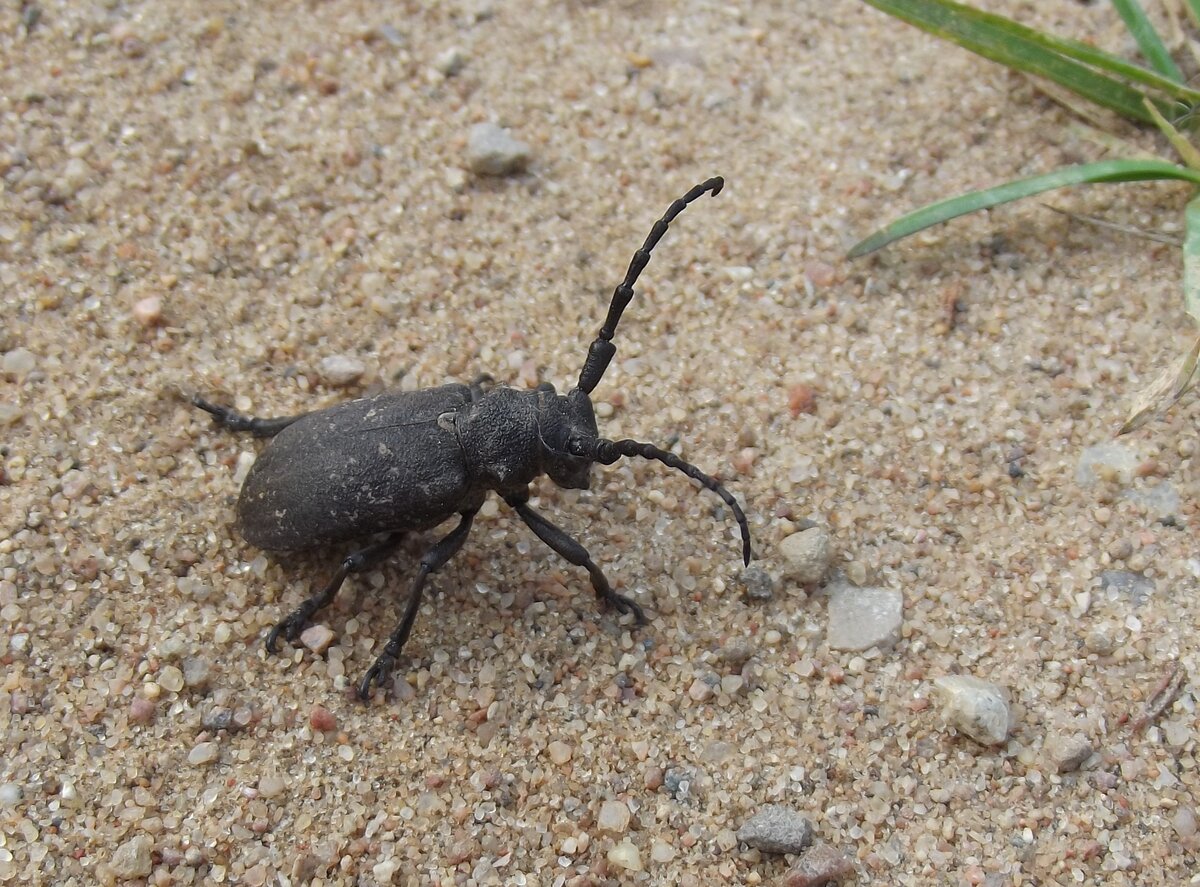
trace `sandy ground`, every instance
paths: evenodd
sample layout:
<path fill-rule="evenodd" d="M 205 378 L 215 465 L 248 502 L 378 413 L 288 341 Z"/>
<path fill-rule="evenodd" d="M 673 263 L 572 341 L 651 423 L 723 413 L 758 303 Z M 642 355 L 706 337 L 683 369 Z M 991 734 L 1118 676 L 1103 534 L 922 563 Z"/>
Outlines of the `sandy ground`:
<path fill-rule="evenodd" d="M 45 2 L 0 11 L 0 267 L 3 459 L 0 480 L 0 726 L 0 882 L 42 884 L 778 884 L 795 859 L 738 844 L 737 828 L 768 803 L 811 818 L 820 839 L 854 861 L 859 884 L 1186 884 L 1198 867 L 1196 691 L 1200 563 L 1195 399 L 1121 443 L 1129 466 L 1082 483 L 1075 470 L 1086 447 L 1110 440 L 1131 395 L 1186 343 L 1177 249 L 1078 225 L 1031 202 L 949 225 L 865 261 L 845 262 L 844 250 L 876 225 L 940 195 L 1103 155 L 1067 115 L 1013 75 L 891 22 L 859 3 L 545 2 L 364 3 Z M 327 578 L 347 549 L 265 557 L 233 528 L 238 481 L 260 444 L 218 430 L 180 396 L 197 391 L 265 416 L 305 411 L 395 384 L 414 389 L 489 372 L 508 385 L 571 384 L 631 253 L 673 197 L 716 173 L 727 190 L 688 209 L 659 248 L 617 338 L 618 358 L 595 394 L 602 433 L 666 444 L 726 482 L 749 513 L 758 565 L 778 580 L 766 600 L 748 598 L 727 510 L 672 471 L 639 461 L 598 469 L 590 493 L 535 486 L 537 507 L 581 538 L 618 587 L 648 609 L 646 628 L 597 609 L 585 575 L 548 552 L 506 507 L 484 509 L 465 551 L 434 579 L 394 685 L 364 706 L 351 693 L 395 623 L 425 538 L 348 586 L 319 621 L 335 634 L 323 656 L 297 645 L 266 656 L 263 633 Z M 902 593 L 905 613 L 896 643 L 858 652 L 830 648 L 827 589 L 788 582 L 778 544 L 807 520 L 829 529 L 835 549 L 828 580 Z M 947 724 L 932 681 L 956 673 L 994 682 L 1010 695 L 1013 726 L 1006 743 L 986 748 Z M 1184 189 L 1149 185 L 1084 189 L 1052 202 L 1129 224 L 1178 231 Z M 502 124 L 533 151 L 526 173 L 484 180 L 466 169 L 467 133 L 480 121 Z M 1110 8 L 1057 0 L 1008 10 L 1125 52 Z M 1143 730 L 1135 721 L 1174 672 L 1179 696 Z M 364 365 L 358 381 L 335 388 L 320 369 L 331 356 Z M 1053 750 L 1074 739 L 1094 749 L 1077 769 L 1059 774 Z"/>

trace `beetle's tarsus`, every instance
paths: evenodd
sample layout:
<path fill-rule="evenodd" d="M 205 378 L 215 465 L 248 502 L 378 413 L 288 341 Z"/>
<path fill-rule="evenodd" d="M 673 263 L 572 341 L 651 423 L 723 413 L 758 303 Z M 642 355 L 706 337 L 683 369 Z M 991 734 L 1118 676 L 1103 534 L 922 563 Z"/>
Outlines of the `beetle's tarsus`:
<path fill-rule="evenodd" d="M 645 625 L 649 622 L 642 607 L 630 598 L 610 590 L 609 595 L 601 597 L 604 603 L 613 608 L 621 615 L 633 614 L 637 625 Z"/>
<path fill-rule="evenodd" d="M 215 424 L 224 429 L 236 432 L 248 432 L 257 437 L 272 437 L 306 414 L 271 418 L 254 417 L 239 413 L 231 408 L 209 402 L 194 393 L 190 399 L 192 405 L 209 413 L 213 418 Z"/>
<path fill-rule="evenodd" d="M 276 654 L 278 638 L 283 635 L 290 643 L 296 641 L 307 626 L 312 616 L 332 602 L 341 586 L 349 575 L 365 571 L 376 565 L 390 555 L 400 543 L 404 533 L 392 533 L 385 538 L 363 549 L 353 552 L 345 558 L 326 586 L 306 600 L 273 628 L 266 638 L 265 645 L 269 653 Z"/>

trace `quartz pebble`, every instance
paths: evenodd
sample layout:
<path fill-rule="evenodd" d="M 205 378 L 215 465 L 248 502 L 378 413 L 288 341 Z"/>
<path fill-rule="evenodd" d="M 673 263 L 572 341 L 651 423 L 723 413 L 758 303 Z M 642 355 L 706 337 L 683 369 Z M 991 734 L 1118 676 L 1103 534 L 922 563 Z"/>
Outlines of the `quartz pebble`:
<path fill-rule="evenodd" d="M 1062 773 L 1077 770 L 1093 754 L 1093 746 L 1086 736 L 1077 733 L 1073 734 L 1056 734 L 1048 735 L 1045 742 L 1044 751 L 1048 760 L 1057 772 Z"/>
<path fill-rule="evenodd" d="M 0 783 L 0 805 L 11 807 L 19 803 L 24 795 L 21 786 L 15 783 L 10 782 Z"/>
<path fill-rule="evenodd" d="M 268 775 L 259 779 L 258 786 L 258 791 L 262 797 L 270 799 L 280 796 L 286 790 L 286 783 L 281 777 L 274 775 Z"/>
<path fill-rule="evenodd" d="M 828 641 L 831 648 L 839 650 L 860 651 L 875 647 L 890 647 L 898 640 L 903 618 L 903 596 L 900 591 L 882 588 L 861 588 L 841 581 L 830 589 L 828 608 Z"/>
<path fill-rule="evenodd" d="M 154 295 L 138 300 L 132 308 L 134 318 L 139 324 L 145 327 L 152 327 L 161 323 L 163 315 L 163 303 L 160 296 Z"/>
<path fill-rule="evenodd" d="M 944 716 L 949 725 L 959 730 L 981 744 L 990 746 L 999 745 L 1006 741 L 1011 727 L 1011 711 L 1004 690 L 997 685 L 972 676 L 960 675 L 948 675 L 933 679 L 934 686 L 942 697 L 944 704 Z"/>
<path fill-rule="evenodd" d="M 220 748 L 217 742 L 209 741 L 199 743 L 191 749 L 188 755 L 188 762 L 195 766 L 204 766 L 212 763 L 218 760 L 220 755 Z"/>
<path fill-rule="evenodd" d="M 633 872 L 639 872 L 643 870 L 640 852 L 634 844 L 628 841 L 623 841 L 610 849 L 607 854 L 607 861 L 612 865 L 623 870 Z"/>
<path fill-rule="evenodd" d="M 563 765 L 570 761 L 573 753 L 572 747 L 565 742 L 556 740 L 549 743 L 547 747 L 547 753 L 553 763 L 559 765 Z"/>
<path fill-rule="evenodd" d="M 621 801 L 609 800 L 602 803 L 597 819 L 597 826 L 600 831 L 615 836 L 624 835 L 628 830 L 631 818 L 631 814 L 628 805 Z"/>
<path fill-rule="evenodd" d="M 5 375 L 11 378 L 19 379 L 25 377 L 36 368 L 37 358 L 31 351 L 23 348 L 16 348 L 5 353 L 1 365 Z"/>
<path fill-rule="evenodd" d="M 854 864 L 846 855 L 832 846 L 823 842 L 818 842 L 810 848 L 784 876 L 783 883 L 784 887 L 822 887 L 853 876 L 856 871 Z"/>
<path fill-rule="evenodd" d="M 324 654 L 332 644 L 335 637 L 333 630 L 323 623 L 307 627 L 300 635 L 300 642 L 308 649 L 318 655 Z"/>
<path fill-rule="evenodd" d="M 746 590 L 747 598 L 754 601 L 770 601 L 774 595 L 774 582 L 768 571 L 757 565 L 744 569 L 741 575 L 741 580 Z"/>
<path fill-rule="evenodd" d="M 1081 452 L 1077 462 L 1075 477 L 1076 482 L 1082 486 L 1089 486 L 1101 481 L 1129 484 L 1141 461 L 1140 457 L 1129 447 L 1117 442 L 1103 442 L 1087 447 Z"/>
<path fill-rule="evenodd" d="M 347 355 L 330 355 L 321 360 L 319 366 L 319 373 L 327 384 L 337 387 L 344 387 L 357 381 L 366 371 L 365 363 L 357 358 Z"/>
<path fill-rule="evenodd" d="M 157 676 L 157 682 L 160 687 L 168 691 L 177 693 L 183 689 L 185 685 L 184 674 L 178 667 L 171 665 L 167 665 L 160 670 Z"/>
<path fill-rule="evenodd" d="M 120 880 L 126 881 L 150 876 L 153 868 L 153 838 L 144 834 L 135 836 L 120 844 L 113 853 L 110 863 L 114 875 Z"/>
<path fill-rule="evenodd" d="M 827 530 L 818 526 L 813 526 L 790 535 L 783 539 L 777 548 L 785 564 L 786 577 L 802 585 L 812 585 L 820 582 L 824 577 L 829 567 L 832 557 L 832 539 Z"/>
<path fill-rule="evenodd" d="M 788 807 L 780 805 L 766 805 L 741 825 L 737 833 L 738 840 L 754 848 L 771 853 L 799 853 L 813 841 L 814 827 L 810 820 Z"/>
<path fill-rule="evenodd" d="M 466 157 L 468 168 L 477 175 L 490 176 L 506 176 L 522 172 L 528 167 L 531 157 L 531 151 L 528 145 L 514 138 L 506 129 L 491 123 L 480 123 L 471 128 L 468 138 Z"/>

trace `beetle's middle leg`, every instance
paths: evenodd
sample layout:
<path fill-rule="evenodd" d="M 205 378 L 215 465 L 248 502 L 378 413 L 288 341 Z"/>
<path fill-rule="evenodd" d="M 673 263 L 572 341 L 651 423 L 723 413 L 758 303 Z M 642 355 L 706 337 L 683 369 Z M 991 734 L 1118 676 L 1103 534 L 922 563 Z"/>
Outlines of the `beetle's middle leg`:
<path fill-rule="evenodd" d="M 591 559 L 586 549 L 563 530 L 535 511 L 527 504 L 528 494 L 505 496 L 505 500 L 542 541 L 571 564 L 587 568 L 592 584 L 598 598 L 621 614 L 633 613 L 638 624 L 645 624 L 647 620 L 643 610 L 634 600 L 613 591 L 602 571 Z"/>
<path fill-rule="evenodd" d="M 228 407 L 212 403 L 194 394 L 191 398 L 191 404 L 213 415 L 214 423 L 225 429 L 236 432 L 248 431 L 256 437 L 272 437 L 306 414 L 271 418 L 247 416 Z"/>
<path fill-rule="evenodd" d="M 459 524 L 448 534 L 431 547 L 421 558 L 417 575 L 414 579 L 403 617 L 399 625 L 390 636 L 382 652 L 362 680 L 358 690 L 359 698 L 368 701 L 372 682 L 382 686 L 383 680 L 393 672 L 397 659 L 411 632 L 422 597 L 423 590 L 427 577 L 441 569 L 462 547 L 468 535 L 478 508 L 462 512 Z"/>
<path fill-rule="evenodd" d="M 289 641 L 295 641 L 304 629 L 313 615 L 331 603 L 345 580 L 349 575 L 367 570 L 388 557 L 398 546 L 404 534 L 398 532 L 390 534 L 384 539 L 347 556 L 326 586 L 320 591 L 314 594 L 275 626 L 267 636 L 265 646 L 270 653 L 277 653 L 277 641 L 281 635 Z"/>

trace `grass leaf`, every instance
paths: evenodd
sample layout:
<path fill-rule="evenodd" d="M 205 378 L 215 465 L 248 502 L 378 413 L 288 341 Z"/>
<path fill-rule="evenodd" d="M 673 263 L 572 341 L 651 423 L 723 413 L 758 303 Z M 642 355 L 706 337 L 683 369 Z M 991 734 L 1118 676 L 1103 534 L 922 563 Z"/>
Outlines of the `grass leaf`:
<path fill-rule="evenodd" d="M 1113 5 L 1136 41 L 1143 56 L 1155 70 L 1174 81 L 1180 83 L 1184 81 L 1183 75 L 1168 51 L 1137 0 L 1112 0 Z"/>
<path fill-rule="evenodd" d="M 1050 80 L 1095 103 L 1136 121 L 1153 123 L 1142 104 L 1143 93 L 1124 82 L 1132 81 L 1148 88 L 1164 116 L 1174 113 L 1169 100 L 1175 100 L 1189 107 L 1200 103 L 1200 93 L 1163 75 L 1082 43 L 1045 34 L 1006 18 L 949 0 L 864 0 L 871 5 L 926 31 L 1014 69 Z"/>
<path fill-rule="evenodd" d="M 972 192 L 926 206 L 900 218 L 856 244 L 849 252 L 849 258 L 861 257 L 897 240 L 932 226 L 966 214 L 1065 186 L 1088 183 L 1106 183 L 1169 179 L 1184 180 L 1200 186 L 1200 172 L 1160 160 L 1110 160 L 1061 168 L 1048 173 L 1009 182 L 993 188 Z"/>
<path fill-rule="evenodd" d="M 1186 165 L 1195 170 L 1200 170 L 1200 151 L 1165 118 L 1152 103 L 1146 100 L 1145 107 L 1162 133 L 1164 134 Z"/>

